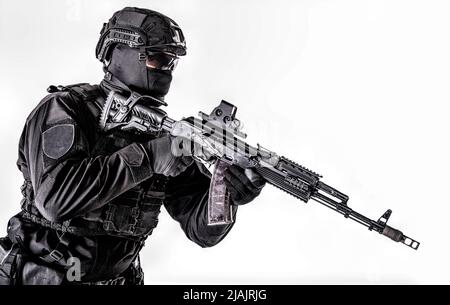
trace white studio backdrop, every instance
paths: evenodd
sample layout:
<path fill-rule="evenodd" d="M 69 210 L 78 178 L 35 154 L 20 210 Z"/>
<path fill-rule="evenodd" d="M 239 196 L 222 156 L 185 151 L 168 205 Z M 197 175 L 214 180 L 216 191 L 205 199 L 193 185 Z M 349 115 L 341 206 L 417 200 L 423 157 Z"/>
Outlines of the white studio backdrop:
<path fill-rule="evenodd" d="M 450 283 L 448 224 L 450 205 L 448 197 L 449 147 L 448 131 L 450 67 L 450 1 L 361 1 L 198 1 L 12 1 L 0 0 L 0 115 L 1 161 L 0 190 L 1 197 L 0 226 L 4 235 L 8 219 L 19 210 L 21 174 L 16 167 L 18 141 L 27 115 L 45 94 L 46 86 L 82 82 L 98 83 L 102 77 L 101 65 L 95 58 L 94 51 L 101 26 L 115 11 L 127 6 L 139 6 L 159 11 L 178 21 L 187 38 L 188 54 L 178 65 L 167 101 L 169 114 L 175 118 L 194 115 L 200 110 L 208 113 L 222 98 L 238 106 L 238 116 L 244 123 L 250 144 L 259 143 L 324 175 L 324 181 L 350 196 L 349 206 L 376 220 L 388 207 L 393 210 L 390 224 L 423 243 L 417 251 L 393 242 L 313 202 L 305 204 L 268 185 L 254 202 L 239 208 L 236 225 L 224 241 L 213 248 L 203 249 L 188 240 L 176 222 L 163 210 L 158 227 L 147 241 L 141 256 L 147 284 L 201 284 L 406 283 Z"/>

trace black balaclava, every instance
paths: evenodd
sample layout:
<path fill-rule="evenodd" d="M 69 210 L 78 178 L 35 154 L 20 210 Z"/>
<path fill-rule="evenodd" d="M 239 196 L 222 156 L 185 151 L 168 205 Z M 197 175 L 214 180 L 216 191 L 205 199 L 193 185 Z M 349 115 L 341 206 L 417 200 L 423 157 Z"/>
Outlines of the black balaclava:
<path fill-rule="evenodd" d="M 147 67 L 145 58 L 149 53 L 164 52 L 183 57 L 186 53 L 186 46 L 184 36 L 180 28 L 175 21 L 160 13 L 151 10 L 132 7 L 127 7 L 114 13 L 107 23 L 104 23 L 96 49 L 96 57 L 104 64 L 105 78 L 100 86 L 107 91 L 112 90 L 126 92 L 135 91 L 143 95 L 149 95 L 163 101 L 164 97 L 168 92 L 172 78 L 172 72 L 168 70 L 160 70 Z"/>
<path fill-rule="evenodd" d="M 126 85 L 131 91 L 135 91 L 144 95 L 149 95 L 161 99 L 168 93 L 172 79 L 172 73 L 168 70 L 159 70 L 146 67 L 145 61 L 138 61 L 139 49 L 134 49 L 122 44 L 118 44 L 112 52 L 109 63 L 106 68 L 112 75 Z M 113 84 L 115 82 L 113 78 L 112 80 Z"/>

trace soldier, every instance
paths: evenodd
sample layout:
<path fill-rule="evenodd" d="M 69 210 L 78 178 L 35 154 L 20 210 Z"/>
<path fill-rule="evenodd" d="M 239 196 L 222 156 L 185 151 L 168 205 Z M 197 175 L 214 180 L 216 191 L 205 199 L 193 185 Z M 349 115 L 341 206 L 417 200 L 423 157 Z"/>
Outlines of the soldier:
<path fill-rule="evenodd" d="M 92 284 L 104 285 L 143 284 L 143 274 L 139 262 L 139 253 L 146 239 L 157 225 L 160 209 L 163 204 L 171 217 L 179 222 L 187 237 L 201 247 L 210 247 L 220 242 L 232 228 L 232 224 L 207 227 L 207 210 L 208 192 L 211 176 L 204 166 L 188 156 L 175 156 L 170 149 L 173 139 L 167 134 L 153 136 L 117 129 L 104 133 L 99 127 L 101 109 L 109 93 L 116 92 L 129 97 L 134 91 L 144 96 L 140 102 L 159 107 L 166 104 L 163 100 L 170 87 L 173 72 L 180 57 L 186 54 L 185 39 L 180 27 L 171 19 L 157 12 L 145 9 L 127 7 L 113 15 L 109 22 L 104 24 L 96 50 L 96 56 L 103 64 L 105 76 L 99 85 L 80 84 L 63 87 L 49 86 L 49 93 L 29 115 L 20 140 L 18 166 L 24 178 L 21 212 L 9 220 L 7 237 L 0 240 L 0 284 Z M 237 167 L 231 165 L 226 172 L 224 180 L 230 192 L 235 214 L 239 205 L 246 204 L 258 196 L 264 185 L 262 177 L 255 173 L 256 179 Z M 72 281 L 65 275 L 73 264 L 75 258 L 79 261 L 80 277 Z"/>

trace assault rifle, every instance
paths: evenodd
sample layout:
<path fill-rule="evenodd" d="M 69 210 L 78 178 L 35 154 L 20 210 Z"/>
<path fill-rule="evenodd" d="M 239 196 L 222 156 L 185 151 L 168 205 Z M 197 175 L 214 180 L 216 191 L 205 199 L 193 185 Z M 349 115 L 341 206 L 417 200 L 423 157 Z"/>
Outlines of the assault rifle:
<path fill-rule="evenodd" d="M 216 171 L 219 175 L 213 175 L 210 191 L 208 220 L 210 225 L 225 224 L 233 221 L 231 209 L 227 192 L 220 178 L 220 174 L 229 164 L 235 164 L 243 168 L 252 168 L 262 175 L 268 183 L 305 202 L 311 199 L 372 230 L 417 250 L 420 243 L 406 236 L 402 232 L 387 225 L 387 222 L 392 212 L 389 208 L 378 220 L 373 220 L 351 209 L 347 204 L 349 197 L 343 193 L 321 181 L 322 176 L 302 166 L 259 145 L 255 148 L 243 141 L 247 136 L 240 130 L 241 125 L 236 116 L 237 107 L 223 100 L 209 115 L 199 111 L 199 118 L 190 117 L 189 119 L 175 120 L 167 116 L 166 112 L 156 106 L 150 106 L 138 102 L 143 99 L 149 99 L 158 105 L 164 104 L 156 99 L 134 93 L 129 97 L 125 97 L 115 92 L 111 92 L 106 100 L 101 117 L 100 127 L 106 131 L 116 128 L 137 130 L 143 133 L 158 134 L 162 132 L 168 132 L 182 141 L 194 144 L 192 151 L 193 157 L 212 164 L 216 163 Z"/>

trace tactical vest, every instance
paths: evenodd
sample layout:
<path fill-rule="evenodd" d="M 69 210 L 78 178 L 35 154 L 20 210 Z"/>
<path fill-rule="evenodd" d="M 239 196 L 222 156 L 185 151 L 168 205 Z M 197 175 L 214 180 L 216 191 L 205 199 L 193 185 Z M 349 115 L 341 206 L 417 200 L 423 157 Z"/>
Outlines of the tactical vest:
<path fill-rule="evenodd" d="M 100 209 L 79 217 L 60 223 L 50 221 L 44 218 L 35 206 L 33 188 L 31 182 L 26 179 L 21 189 L 23 196 L 21 203 L 22 217 L 39 225 L 60 231 L 82 236 L 105 235 L 116 236 L 141 241 L 151 234 L 158 222 L 158 216 L 165 199 L 165 189 L 168 178 L 162 175 L 155 174 L 144 182 L 118 196 Z M 74 97 L 86 105 L 86 110 L 92 114 L 93 122 L 99 122 L 100 109 L 103 104 L 103 96 L 99 93 L 100 88 L 96 85 L 82 84 L 78 84 L 65 87 L 49 87 L 49 92 L 62 91 L 70 91 Z M 96 144 L 92 158 L 99 154 L 110 154 L 125 146 L 122 139 L 118 139 L 112 136 L 105 135 L 98 129 L 99 140 Z"/>

